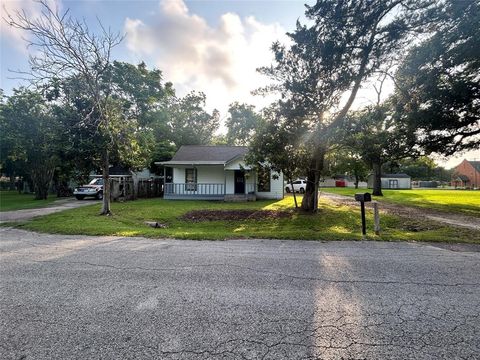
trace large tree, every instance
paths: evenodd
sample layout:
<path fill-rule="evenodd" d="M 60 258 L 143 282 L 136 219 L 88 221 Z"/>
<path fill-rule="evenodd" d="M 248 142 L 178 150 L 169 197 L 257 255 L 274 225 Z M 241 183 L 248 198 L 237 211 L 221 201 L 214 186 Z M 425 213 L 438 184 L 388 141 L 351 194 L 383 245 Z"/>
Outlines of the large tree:
<path fill-rule="evenodd" d="M 176 98 L 172 101 L 167 113 L 168 121 L 167 126 L 168 132 L 167 139 L 173 142 L 178 148 L 182 145 L 197 145 L 210 144 L 219 125 L 219 113 L 216 109 L 209 113 L 205 108 L 206 97 L 204 93 L 192 92 L 181 98 Z"/>
<path fill-rule="evenodd" d="M 308 133 L 308 129 L 301 123 L 295 123 L 282 116 L 278 108 L 278 104 L 274 104 L 263 110 L 262 120 L 257 127 L 249 144 L 249 151 L 246 158 L 246 162 L 256 167 L 283 173 L 285 180 L 293 186 L 292 182 L 298 177 L 307 175 L 304 172 L 309 160 L 308 154 L 309 150 L 308 144 L 301 140 Z M 295 207 L 298 207 L 295 192 L 293 192 Z"/>
<path fill-rule="evenodd" d="M 311 130 L 310 138 L 313 143 L 310 163 L 307 170 L 309 180 L 302 205 L 305 210 L 316 210 L 317 204 L 319 175 L 322 170 L 324 156 L 330 145 L 329 138 L 331 131 L 343 121 L 352 104 L 363 81 L 379 69 L 382 65 L 400 53 L 410 39 L 407 35 L 430 21 L 428 14 L 434 7 L 434 0 L 379 0 L 367 1 L 347 0 L 343 1 L 331 0 L 319 0 L 314 6 L 307 6 L 306 16 L 308 20 L 308 25 L 297 24 L 297 29 L 289 35 L 293 44 L 288 47 L 275 43 L 273 47 L 275 62 L 272 66 L 260 69 L 263 73 L 275 80 L 275 84 L 262 90 L 281 92 L 284 112 L 293 117 L 298 117 L 308 124 Z M 342 96 L 347 93 L 346 100 L 342 102 Z"/>
<path fill-rule="evenodd" d="M 130 168 L 143 168 L 151 163 L 153 159 L 153 153 L 159 142 L 155 141 L 155 131 L 157 127 L 158 118 L 164 116 L 167 98 L 173 94 L 170 84 L 162 84 L 161 72 L 155 69 L 149 70 L 144 63 L 137 65 L 114 61 L 111 69 L 112 83 L 109 103 L 113 110 L 109 124 L 109 131 L 115 142 L 108 141 L 104 134 L 95 128 L 82 123 L 83 119 L 91 109 L 91 100 L 84 90 L 85 85 L 80 79 L 74 78 L 53 84 L 49 90 L 49 94 L 62 104 L 63 117 L 67 130 L 63 137 L 69 138 L 69 143 L 65 150 L 65 160 L 75 165 L 77 173 L 83 174 L 98 169 L 103 164 L 100 155 L 104 147 L 107 147 L 110 155 L 110 163 Z"/>
<path fill-rule="evenodd" d="M 39 92 L 31 91 L 22 88 L 14 92 L 1 107 L 1 124 L 0 129 L 2 145 L 5 141 L 8 146 L 5 150 L 5 156 L 10 159 L 22 163 L 23 172 L 17 175 L 25 175 L 31 180 L 36 199 L 46 199 L 53 177 L 56 166 L 60 163 L 59 151 L 62 145 L 60 138 L 63 133 L 63 127 L 55 111 L 56 106 L 46 101 Z"/>
<path fill-rule="evenodd" d="M 390 101 L 385 102 L 374 106 L 370 106 L 358 111 L 352 112 L 347 115 L 345 130 L 345 143 L 358 154 L 373 172 L 373 195 L 382 196 L 381 181 L 382 165 L 389 161 L 394 161 L 411 156 L 418 156 L 418 150 L 414 145 L 414 140 L 411 133 L 407 128 L 400 126 L 392 115 L 392 107 Z"/>
<path fill-rule="evenodd" d="M 62 13 L 55 7 L 45 0 L 38 0 L 42 7 L 40 16 L 30 16 L 24 11 L 19 11 L 13 14 L 7 14 L 8 23 L 12 26 L 25 31 L 28 35 L 27 39 L 29 46 L 34 49 L 29 60 L 31 70 L 25 74 L 31 81 L 37 85 L 49 84 L 57 80 L 76 79 L 82 83 L 82 87 L 90 107 L 81 120 L 83 125 L 91 126 L 101 133 L 105 145 L 100 156 L 104 181 L 104 199 L 101 213 L 107 215 L 111 213 L 110 206 L 110 185 L 109 176 L 110 154 L 108 144 L 116 144 L 115 133 L 112 129 L 111 121 L 118 119 L 118 104 L 111 100 L 112 85 L 111 64 L 111 57 L 112 49 L 122 41 L 122 36 L 104 28 L 100 22 L 100 33 L 96 33 L 89 29 L 86 22 L 70 16 L 68 10 Z"/>
<path fill-rule="evenodd" d="M 368 172 L 368 168 L 357 150 L 349 146 L 345 146 L 335 149 L 327 154 L 328 171 L 331 176 L 340 175 L 347 175 L 354 178 L 355 188 L 358 188 L 359 182 L 367 180 Z"/>
<path fill-rule="evenodd" d="M 254 106 L 242 103 L 235 102 L 229 105 L 228 116 L 225 124 L 227 128 L 226 140 L 229 145 L 236 145 L 245 146 L 250 143 L 257 129 L 260 128 L 262 120 L 261 116 L 256 112 Z"/>
<path fill-rule="evenodd" d="M 476 0 L 447 0 L 435 34 L 413 48 L 396 73 L 395 80 L 397 87 L 395 99 L 396 115 L 403 124 L 417 133 L 417 142 L 429 152 L 451 155 L 459 151 L 480 147 L 480 2 Z"/>
<path fill-rule="evenodd" d="M 9 190 L 15 190 L 15 180 L 17 176 L 25 175 L 24 168 L 24 152 L 20 140 L 12 130 L 10 120 L 5 117 L 5 109 L 7 98 L 0 88 L 0 158 L 1 175 L 10 178 Z"/>

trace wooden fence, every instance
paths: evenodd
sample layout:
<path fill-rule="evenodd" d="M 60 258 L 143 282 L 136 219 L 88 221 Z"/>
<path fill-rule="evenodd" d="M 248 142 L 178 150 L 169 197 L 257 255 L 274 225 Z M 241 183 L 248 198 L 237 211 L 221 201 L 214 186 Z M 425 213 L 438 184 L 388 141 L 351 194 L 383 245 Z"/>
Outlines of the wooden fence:
<path fill-rule="evenodd" d="M 163 179 L 148 179 L 146 180 L 139 180 L 137 187 L 137 198 L 146 198 L 161 197 L 163 194 Z"/>

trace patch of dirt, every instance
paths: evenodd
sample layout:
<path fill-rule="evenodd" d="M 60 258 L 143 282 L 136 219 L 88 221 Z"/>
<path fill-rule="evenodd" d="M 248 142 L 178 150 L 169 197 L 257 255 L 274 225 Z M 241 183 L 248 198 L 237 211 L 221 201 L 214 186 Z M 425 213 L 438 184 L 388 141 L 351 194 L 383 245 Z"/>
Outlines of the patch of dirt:
<path fill-rule="evenodd" d="M 269 210 L 192 210 L 181 216 L 180 219 L 192 222 L 215 221 L 231 221 L 254 220 L 277 219 L 284 218 L 288 218 L 292 215 L 290 212 Z"/>
<path fill-rule="evenodd" d="M 430 223 L 432 222 L 424 221 L 419 221 L 410 219 L 403 217 L 405 220 L 402 225 L 403 230 L 409 231 L 412 232 L 418 232 L 432 230 L 436 228 Z"/>

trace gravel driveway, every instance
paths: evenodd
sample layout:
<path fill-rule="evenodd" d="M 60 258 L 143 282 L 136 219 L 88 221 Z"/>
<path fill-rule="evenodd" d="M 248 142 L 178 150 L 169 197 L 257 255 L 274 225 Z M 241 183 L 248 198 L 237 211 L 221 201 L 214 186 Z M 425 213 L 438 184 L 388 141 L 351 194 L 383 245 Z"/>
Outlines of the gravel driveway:
<path fill-rule="evenodd" d="M 324 242 L 260 240 L 205 241 L 159 240 L 139 238 L 70 236 L 38 234 L 0 227 L 0 359 L 478 359 L 480 350 L 480 247 L 461 245 L 439 247 L 418 243 L 354 242 Z"/>
<path fill-rule="evenodd" d="M 379 210 L 412 219 L 423 219 L 448 225 L 480 231 L 480 218 L 471 216 L 453 213 L 447 213 L 436 210 L 430 209 L 385 202 L 379 202 Z M 358 208 L 359 204 L 352 196 L 348 196 L 323 192 L 321 192 L 321 196 L 339 204 L 349 205 Z M 372 203 L 366 203 L 366 207 L 372 207 Z"/>

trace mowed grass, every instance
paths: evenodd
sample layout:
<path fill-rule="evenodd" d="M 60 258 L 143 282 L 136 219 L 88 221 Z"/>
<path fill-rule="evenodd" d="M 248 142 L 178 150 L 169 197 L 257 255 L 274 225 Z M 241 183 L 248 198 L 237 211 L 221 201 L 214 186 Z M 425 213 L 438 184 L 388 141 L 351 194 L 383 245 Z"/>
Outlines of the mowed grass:
<path fill-rule="evenodd" d="M 35 200 L 33 194 L 19 194 L 18 191 L 0 191 L 0 211 L 8 211 L 25 209 L 38 208 L 44 207 L 50 204 L 57 199 L 56 196 L 50 195 L 47 200 Z"/>
<path fill-rule="evenodd" d="M 447 212 L 457 213 L 480 217 L 480 191 L 466 190 L 430 189 L 413 189 L 409 190 L 382 190 L 384 197 L 374 197 L 376 200 L 405 205 L 432 209 Z M 332 193 L 351 196 L 359 192 L 372 192 L 371 189 L 335 188 L 322 188 L 322 191 Z"/>
<path fill-rule="evenodd" d="M 99 216 L 100 204 L 70 210 L 41 217 L 19 226 L 29 230 L 52 233 L 98 235 L 135 236 L 162 238 L 209 240 L 252 238 L 322 240 L 361 240 L 361 222 L 358 209 L 331 203 L 326 200 L 321 200 L 320 211 L 316 214 L 307 214 L 293 208 L 293 198 L 289 196 L 279 201 L 260 201 L 244 203 L 229 203 L 209 201 L 180 201 L 157 199 L 140 200 L 129 202 L 112 204 L 113 217 Z M 451 228 L 447 226 L 428 226 L 423 222 L 405 221 L 398 217 L 389 215 L 382 216 L 381 223 L 383 229 L 380 236 L 373 235 L 373 218 L 370 210 L 367 214 L 367 225 L 369 229 L 369 239 L 390 241 L 407 240 L 480 243 L 480 232 L 465 231 Z M 252 209 L 289 211 L 292 217 L 273 219 L 258 219 L 252 218 L 244 220 L 191 222 L 179 218 L 190 210 L 208 210 Z M 155 221 L 167 225 L 167 228 L 150 228 L 144 221 Z"/>

